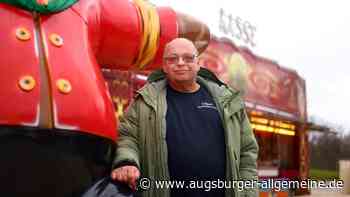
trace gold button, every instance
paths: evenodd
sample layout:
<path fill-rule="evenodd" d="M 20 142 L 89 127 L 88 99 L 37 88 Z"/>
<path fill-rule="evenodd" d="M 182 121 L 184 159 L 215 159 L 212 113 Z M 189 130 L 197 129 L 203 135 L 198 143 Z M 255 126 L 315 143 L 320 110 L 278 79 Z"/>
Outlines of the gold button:
<path fill-rule="evenodd" d="M 36 83 L 35 79 L 31 76 L 23 76 L 19 81 L 18 83 L 20 88 L 25 91 L 30 91 L 35 87 Z"/>
<path fill-rule="evenodd" d="M 57 34 L 51 34 L 49 40 L 50 38 L 51 43 L 55 46 L 60 47 L 63 45 L 63 38 Z"/>
<path fill-rule="evenodd" d="M 26 41 L 30 39 L 31 38 L 31 34 L 28 29 L 27 29 L 23 27 L 19 27 L 21 28 L 17 28 L 16 31 L 16 35 L 17 39 L 21 40 L 22 41 Z"/>
<path fill-rule="evenodd" d="M 57 80 L 56 84 L 58 89 L 61 93 L 66 94 L 70 93 L 72 89 L 72 87 L 69 81 L 65 79 L 60 79 L 58 80 Z"/>

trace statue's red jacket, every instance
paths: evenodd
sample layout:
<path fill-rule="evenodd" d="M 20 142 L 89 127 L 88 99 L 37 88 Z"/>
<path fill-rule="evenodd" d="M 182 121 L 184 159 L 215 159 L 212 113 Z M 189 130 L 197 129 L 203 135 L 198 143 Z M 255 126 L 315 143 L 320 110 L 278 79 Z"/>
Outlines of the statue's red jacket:
<path fill-rule="evenodd" d="M 50 129 L 54 128 L 95 135 L 115 141 L 118 134 L 116 120 L 110 96 L 101 72 L 101 68 L 130 69 L 139 52 L 142 36 L 142 19 L 139 9 L 130 0 L 80 0 L 73 6 L 61 12 L 47 15 L 40 15 L 2 3 L 0 5 L 0 126 L 24 126 Z M 160 19 L 161 35 L 159 39 L 157 58 L 161 57 L 162 51 L 166 42 L 178 36 L 178 32 L 175 12 L 168 8 L 157 8 Z"/>

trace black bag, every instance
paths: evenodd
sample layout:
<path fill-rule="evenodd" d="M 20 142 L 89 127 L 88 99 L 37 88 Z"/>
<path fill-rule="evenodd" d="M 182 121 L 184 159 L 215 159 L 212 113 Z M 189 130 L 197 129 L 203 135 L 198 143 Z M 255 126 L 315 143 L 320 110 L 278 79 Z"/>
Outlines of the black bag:
<path fill-rule="evenodd" d="M 100 180 L 90 187 L 82 196 L 83 197 L 134 197 L 133 191 L 132 190 L 128 185 L 118 182 L 112 180 L 112 179 L 108 177 L 109 178 L 104 178 Z"/>

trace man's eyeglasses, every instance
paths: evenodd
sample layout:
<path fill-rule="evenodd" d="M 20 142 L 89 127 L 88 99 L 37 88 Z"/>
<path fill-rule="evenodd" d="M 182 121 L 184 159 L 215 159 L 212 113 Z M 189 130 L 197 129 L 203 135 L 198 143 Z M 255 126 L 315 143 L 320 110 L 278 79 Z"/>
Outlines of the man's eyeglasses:
<path fill-rule="evenodd" d="M 191 54 L 193 55 L 188 54 L 188 55 L 179 56 L 175 55 L 171 55 L 171 56 L 164 57 L 165 62 L 168 64 L 178 64 L 180 60 L 180 58 L 184 61 L 182 62 L 189 63 L 194 63 L 197 56 L 196 54 Z"/>

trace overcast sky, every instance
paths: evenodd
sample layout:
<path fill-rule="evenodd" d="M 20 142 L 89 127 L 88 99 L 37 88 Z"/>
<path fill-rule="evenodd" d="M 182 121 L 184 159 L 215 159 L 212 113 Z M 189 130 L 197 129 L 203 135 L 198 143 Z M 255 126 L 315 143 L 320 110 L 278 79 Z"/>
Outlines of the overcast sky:
<path fill-rule="evenodd" d="M 348 88 L 350 84 L 350 1 L 344 0 L 306 0 L 308 1 L 296 0 L 283 1 L 271 0 L 256 1 L 248 0 L 150 0 L 157 5 L 163 5 L 170 6 L 180 11 L 196 17 L 206 23 L 214 34 L 221 36 L 218 26 L 219 22 L 219 10 L 222 8 L 234 17 L 240 17 L 242 20 L 247 21 L 256 27 L 256 35 L 254 39 L 256 46 L 250 48 L 256 54 L 276 61 L 282 66 L 294 69 L 306 80 L 307 92 L 307 107 L 309 116 L 314 116 L 334 124 L 343 126 L 350 130 L 350 116 L 347 112 L 350 105 L 350 92 Z M 233 42 L 244 45 L 245 44 L 232 37 Z"/>

